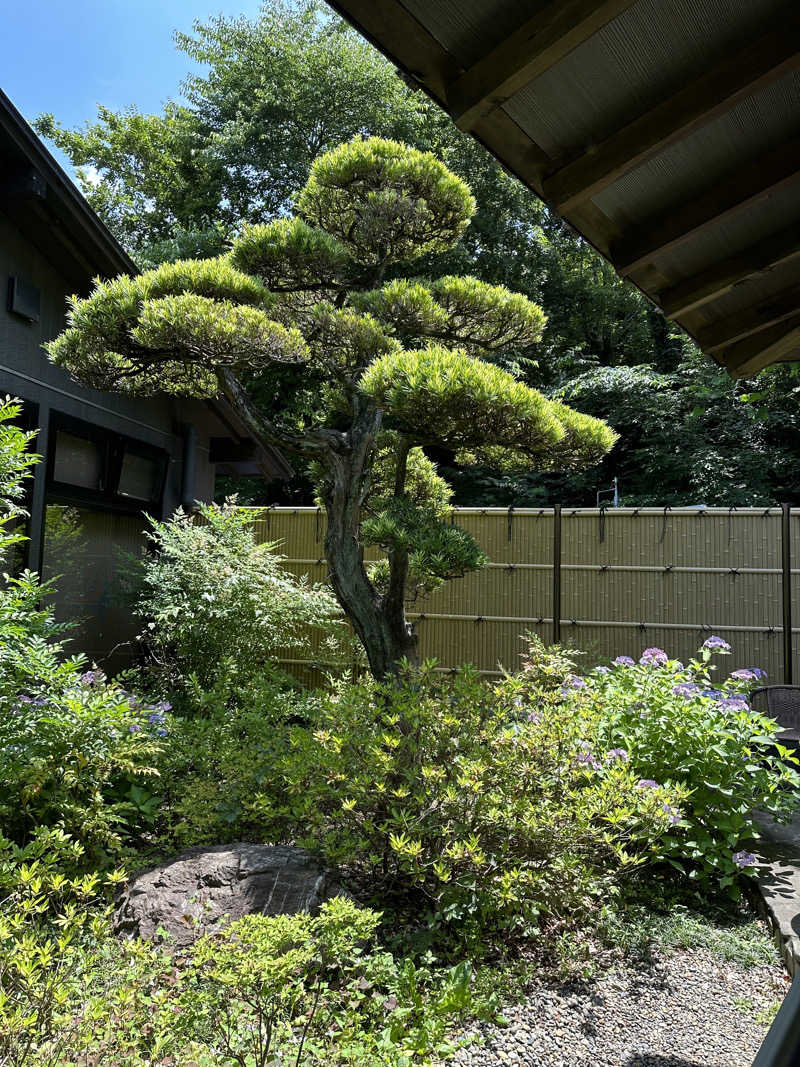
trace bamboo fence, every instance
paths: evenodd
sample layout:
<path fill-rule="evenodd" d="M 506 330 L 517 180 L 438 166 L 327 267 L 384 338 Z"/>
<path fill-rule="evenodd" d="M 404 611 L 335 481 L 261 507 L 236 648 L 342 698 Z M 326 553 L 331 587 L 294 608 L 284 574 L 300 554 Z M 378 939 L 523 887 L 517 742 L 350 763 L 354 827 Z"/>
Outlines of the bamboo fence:
<path fill-rule="evenodd" d="M 539 509 L 458 508 L 451 520 L 471 532 L 491 560 L 486 569 L 446 584 L 427 598 L 409 605 L 408 614 L 418 628 L 421 656 L 435 658 L 445 670 L 469 662 L 489 675 L 517 667 L 525 631 L 584 650 L 589 663 L 623 654 L 638 657 L 646 646 L 662 647 L 678 659 L 689 659 L 709 634 L 726 638 L 735 650 L 725 667 L 756 666 L 766 670 L 772 682 L 800 677 L 792 618 L 799 619 L 795 562 L 800 564 L 800 508 L 558 508 Z M 326 571 L 323 553 L 325 514 L 316 508 L 272 508 L 255 523 L 258 539 L 277 543 L 291 571 L 323 581 Z M 322 649 L 317 660 L 288 661 L 301 674 L 325 664 Z"/>

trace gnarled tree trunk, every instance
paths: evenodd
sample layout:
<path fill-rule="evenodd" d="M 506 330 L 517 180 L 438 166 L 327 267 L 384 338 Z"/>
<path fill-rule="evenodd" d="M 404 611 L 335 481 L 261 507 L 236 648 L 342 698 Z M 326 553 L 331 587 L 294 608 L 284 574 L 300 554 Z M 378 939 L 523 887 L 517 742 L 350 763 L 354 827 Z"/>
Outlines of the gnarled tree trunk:
<path fill-rule="evenodd" d="M 367 489 L 366 470 L 380 425 L 380 413 L 370 407 L 356 413 L 345 447 L 328 453 L 321 461 L 326 471 L 322 492 L 327 514 L 325 550 L 330 580 L 338 600 L 364 646 L 371 671 L 378 680 L 396 673 L 401 660 L 417 662 L 417 638 L 405 617 L 404 602 L 407 561 L 390 560 L 393 578 L 385 596 L 379 595 L 367 576 L 363 561 L 359 533 L 360 515 Z"/>

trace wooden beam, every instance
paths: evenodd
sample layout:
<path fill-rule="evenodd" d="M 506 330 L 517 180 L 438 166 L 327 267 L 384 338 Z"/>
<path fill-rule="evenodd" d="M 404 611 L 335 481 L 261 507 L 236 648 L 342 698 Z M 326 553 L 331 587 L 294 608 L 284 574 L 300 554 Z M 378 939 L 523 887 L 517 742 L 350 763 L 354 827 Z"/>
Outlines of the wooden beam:
<path fill-rule="evenodd" d="M 800 226 L 795 224 L 755 243 L 715 264 L 662 290 L 657 298 L 665 316 L 670 319 L 678 318 L 687 312 L 716 299 L 747 279 L 769 270 L 800 255 Z"/>
<path fill-rule="evenodd" d="M 632 5 L 636 0 L 550 0 L 510 36 L 467 70 L 447 87 L 447 108 L 461 130 L 470 130 L 486 115 L 497 108 L 526 85 L 554 66 L 568 54 Z"/>
<path fill-rule="evenodd" d="M 621 177 L 670 145 L 730 110 L 743 99 L 800 67 L 800 16 L 794 15 L 782 20 L 780 27 L 771 31 L 739 52 L 729 56 L 702 75 L 616 131 L 608 137 L 553 173 L 544 182 L 545 197 L 558 213 L 564 213 L 612 184 Z"/>
<path fill-rule="evenodd" d="M 715 357 L 728 371 L 734 379 L 752 376 L 771 364 L 791 359 L 796 354 L 800 359 L 800 311 L 788 319 L 757 334 L 742 340 L 720 351 Z"/>
<path fill-rule="evenodd" d="M 618 240 L 612 250 L 614 266 L 623 274 L 627 274 L 732 214 L 746 207 L 769 193 L 774 192 L 800 179 L 800 138 L 785 143 L 737 167 L 726 176 L 718 178 L 697 194 L 688 196 L 684 203 L 640 222 Z"/>
<path fill-rule="evenodd" d="M 710 353 L 790 318 L 794 314 L 800 312 L 800 282 L 779 292 L 763 298 L 756 302 L 695 331 L 694 336 L 698 344 L 705 352 Z"/>

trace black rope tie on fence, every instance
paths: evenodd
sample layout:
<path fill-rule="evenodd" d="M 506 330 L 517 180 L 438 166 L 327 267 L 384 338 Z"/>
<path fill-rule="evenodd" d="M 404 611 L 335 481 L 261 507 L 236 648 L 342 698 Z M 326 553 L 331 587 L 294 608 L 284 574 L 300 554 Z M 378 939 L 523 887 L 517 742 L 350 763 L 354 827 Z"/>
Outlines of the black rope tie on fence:
<path fill-rule="evenodd" d="M 665 506 L 663 510 L 663 520 L 661 534 L 659 539 L 659 543 L 664 544 L 667 529 L 668 515 L 669 510 L 670 512 L 670 506 Z"/>
<path fill-rule="evenodd" d="M 474 620 L 476 624 L 478 624 L 484 622 L 485 620 L 483 616 L 476 616 L 475 620 Z"/>
<path fill-rule="evenodd" d="M 761 517 L 766 518 L 770 516 L 771 509 L 768 507 L 763 510 Z"/>
<path fill-rule="evenodd" d="M 510 505 L 508 508 L 507 521 L 507 535 L 508 543 L 512 543 L 513 522 L 513 518 L 514 506 Z"/>
<path fill-rule="evenodd" d="M 455 509 L 451 509 L 450 520 L 450 525 L 455 525 Z"/>
<path fill-rule="evenodd" d="M 605 541 L 605 512 L 608 506 L 609 506 L 607 502 L 603 502 L 600 506 L 598 520 L 599 524 L 599 540 L 601 544 Z"/>
<path fill-rule="evenodd" d="M 270 534 L 271 532 L 271 514 L 276 506 L 274 503 L 269 505 L 266 509 L 266 525 L 267 533 Z"/>
<path fill-rule="evenodd" d="M 664 567 L 664 574 L 672 572 L 674 568 L 674 564 L 665 564 Z"/>
<path fill-rule="evenodd" d="M 638 628 L 641 632 L 645 632 L 647 629 L 647 624 L 643 621 L 638 624 Z"/>
<path fill-rule="evenodd" d="M 321 522 L 321 508 L 318 507 L 315 514 L 315 543 L 318 543 L 320 540 Z"/>
<path fill-rule="evenodd" d="M 740 573 L 740 568 L 732 567 L 728 569 L 729 575 L 735 579 Z"/>
<path fill-rule="evenodd" d="M 572 618 L 569 621 L 570 625 L 575 626 L 578 624 L 576 619 Z"/>
<path fill-rule="evenodd" d="M 514 571 L 515 569 L 515 564 L 513 563 L 508 563 L 505 568 L 509 571 Z"/>
<path fill-rule="evenodd" d="M 640 511 L 640 507 L 635 507 L 637 508 L 634 508 L 632 513 L 632 517 L 636 518 L 639 517 Z"/>
<path fill-rule="evenodd" d="M 604 565 L 599 565 L 599 569 L 600 573 L 604 573 L 609 570 L 609 565 L 607 564 L 602 564 Z"/>
<path fill-rule="evenodd" d="M 733 514 L 736 510 L 736 506 L 732 505 L 729 509 L 728 514 L 728 545 L 730 545 L 732 540 L 732 522 Z"/>

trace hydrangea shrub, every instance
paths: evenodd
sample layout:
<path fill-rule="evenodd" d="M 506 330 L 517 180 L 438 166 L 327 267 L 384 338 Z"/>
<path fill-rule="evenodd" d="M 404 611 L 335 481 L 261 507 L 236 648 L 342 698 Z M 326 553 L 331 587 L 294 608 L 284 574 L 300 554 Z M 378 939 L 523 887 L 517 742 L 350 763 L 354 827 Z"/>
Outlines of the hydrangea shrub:
<path fill-rule="evenodd" d="M 685 665 L 658 648 L 647 648 L 638 661 L 619 655 L 609 667 L 599 667 L 578 684 L 564 686 L 561 696 L 570 707 L 586 709 L 597 716 L 603 746 L 622 750 L 648 786 L 673 785 L 683 789 L 688 797 L 659 845 L 664 859 L 692 877 L 734 888 L 737 872 L 756 863 L 753 854 L 743 847 L 759 838 L 753 812 L 758 809 L 779 818 L 797 807 L 798 759 L 777 739 L 778 724 L 751 708 L 747 693 L 766 676 L 760 669 L 738 669 L 719 681 L 713 656 L 730 654 L 730 645 L 714 635 L 706 640 L 695 658 Z"/>

